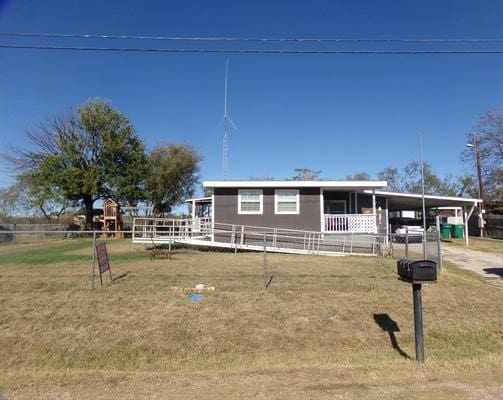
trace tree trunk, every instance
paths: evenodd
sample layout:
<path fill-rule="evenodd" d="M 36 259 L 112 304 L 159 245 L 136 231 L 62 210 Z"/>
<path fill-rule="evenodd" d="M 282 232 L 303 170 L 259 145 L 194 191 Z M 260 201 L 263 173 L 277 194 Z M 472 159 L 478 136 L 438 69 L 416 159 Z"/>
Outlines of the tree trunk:
<path fill-rule="evenodd" d="M 84 196 L 83 200 L 84 202 L 86 214 L 86 230 L 92 230 L 94 229 L 93 222 L 93 207 L 94 201 L 91 196 Z"/>
<path fill-rule="evenodd" d="M 43 206 L 39 206 L 39 208 L 43 214 L 45 218 L 46 218 L 49 223 L 50 221 L 50 217 L 45 210 Z"/>

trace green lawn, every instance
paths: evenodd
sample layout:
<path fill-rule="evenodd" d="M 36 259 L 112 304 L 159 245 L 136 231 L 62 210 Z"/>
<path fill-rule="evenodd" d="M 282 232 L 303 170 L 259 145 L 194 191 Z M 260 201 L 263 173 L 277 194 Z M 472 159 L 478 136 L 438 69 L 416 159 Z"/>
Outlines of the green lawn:
<path fill-rule="evenodd" d="M 132 253 L 130 241 L 107 241 L 113 276 L 122 277 L 100 288 L 98 277 L 95 290 L 91 290 L 92 241 L 87 240 L 70 240 L 52 243 L 0 246 L 0 398 L 15 399 L 169 399 L 251 399 L 468 399 L 475 398 L 498 399 L 503 397 L 503 333 L 502 292 L 487 285 L 478 277 L 447 265 L 438 283 L 425 286 L 423 292 L 426 362 L 422 367 L 415 363 L 411 287 L 396 279 L 394 260 L 386 258 L 327 257 L 269 254 L 266 260 L 273 278 L 268 290 L 264 290 L 263 255 L 255 253 L 221 253 L 179 250 L 171 260 L 150 260 L 147 252 L 139 247 Z M 216 287 L 199 302 L 189 301 L 187 289 L 200 283 Z M 375 321 L 391 321 L 384 329 Z M 394 324 L 393 332 L 385 331 Z"/>

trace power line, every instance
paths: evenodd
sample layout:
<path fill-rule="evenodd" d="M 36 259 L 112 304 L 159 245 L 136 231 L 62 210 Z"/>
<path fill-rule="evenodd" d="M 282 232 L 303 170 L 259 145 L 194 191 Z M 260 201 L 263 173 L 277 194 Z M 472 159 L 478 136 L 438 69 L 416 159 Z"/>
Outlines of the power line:
<path fill-rule="evenodd" d="M 503 43 L 503 38 L 405 38 L 280 38 L 236 37 L 190 37 L 168 36 L 123 35 L 82 34 L 35 33 L 22 32 L 0 32 L 0 36 L 29 37 L 60 38 L 97 39 L 130 40 L 153 40 L 176 41 L 189 41 L 252 42 L 316 42 L 321 43 L 325 42 L 356 43 Z"/>
<path fill-rule="evenodd" d="M 165 53 L 220 53 L 263 54 L 288 54 L 307 55 L 311 54 L 326 55 L 414 55 L 443 54 L 447 55 L 466 54 L 503 54 L 503 50 L 291 50 L 269 49 L 204 49 L 198 48 L 194 49 L 158 48 L 106 47 L 56 46 L 0 44 L 0 48 L 11 49 L 46 50 L 75 51 L 84 51 L 88 52 L 92 51 L 101 52 L 142 52 Z"/>

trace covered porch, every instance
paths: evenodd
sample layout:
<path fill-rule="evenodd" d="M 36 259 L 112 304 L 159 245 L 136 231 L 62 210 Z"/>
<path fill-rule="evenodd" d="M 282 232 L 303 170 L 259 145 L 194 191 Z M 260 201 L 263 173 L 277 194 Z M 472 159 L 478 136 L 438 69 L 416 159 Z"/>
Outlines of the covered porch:
<path fill-rule="evenodd" d="M 375 192 L 368 193 L 342 191 L 323 189 L 321 193 L 322 213 L 321 232 L 326 233 L 368 233 L 377 234 L 387 224 L 386 219 L 386 213 L 383 209 L 384 202 L 380 198 L 376 197 Z"/>

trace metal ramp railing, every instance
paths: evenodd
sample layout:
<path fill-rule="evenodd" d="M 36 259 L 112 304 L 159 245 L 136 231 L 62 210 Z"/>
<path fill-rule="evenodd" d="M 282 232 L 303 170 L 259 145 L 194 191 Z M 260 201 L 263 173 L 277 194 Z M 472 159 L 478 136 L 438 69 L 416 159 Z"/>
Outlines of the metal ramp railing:
<path fill-rule="evenodd" d="M 191 219 L 135 218 L 133 223 L 132 242 L 147 244 L 153 241 L 157 244 L 164 243 L 182 243 L 202 246 L 249 250 L 263 250 L 264 248 L 268 251 L 291 253 L 332 255 L 355 254 L 374 255 L 379 254 L 381 247 L 385 241 L 385 237 L 375 234 L 327 234 L 322 232 L 251 226 L 233 224 L 211 223 L 210 219 L 195 221 Z"/>

